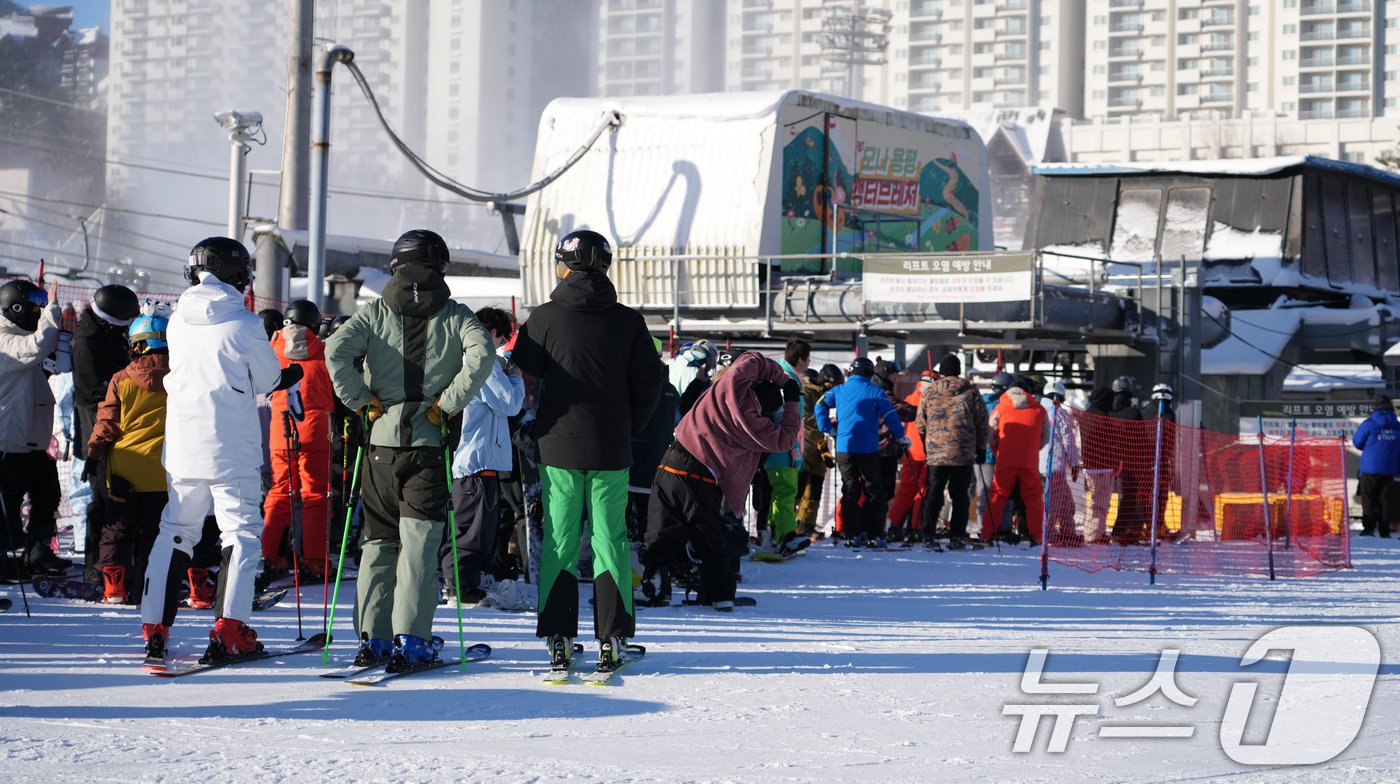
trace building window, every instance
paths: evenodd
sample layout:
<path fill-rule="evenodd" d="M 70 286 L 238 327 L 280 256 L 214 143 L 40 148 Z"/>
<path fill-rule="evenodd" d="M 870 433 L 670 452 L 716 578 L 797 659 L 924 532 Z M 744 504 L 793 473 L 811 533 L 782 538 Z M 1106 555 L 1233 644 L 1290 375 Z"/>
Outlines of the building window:
<path fill-rule="evenodd" d="M 1093 49 L 1098 50 L 1103 50 L 1106 48 L 1107 42 L 1101 39 L 1094 41 Z M 1042 42 L 1042 44 L 1049 43 L 1047 42 Z M 1042 48 L 1046 48 L 1043 44 Z"/>
<path fill-rule="evenodd" d="M 1102 65 L 1096 65 L 1092 67 L 1092 73 L 1096 75 L 1102 75 L 1106 73 L 1106 66 Z"/>
<path fill-rule="evenodd" d="M 1297 77 L 1293 76 L 1285 76 L 1282 80 L 1282 84 L 1286 86 L 1291 86 L 1296 85 L 1297 81 Z"/>
<path fill-rule="evenodd" d="M 1247 92 L 1259 92 L 1259 83 L 1247 83 Z"/>
<path fill-rule="evenodd" d="M 1282 30 L 1285 35 L 1292 35 L 1297 33 L 1297 25 L 1293 24 L 1286 24 L 1282 26 Z"/>
<path fill-rule="evenodd" d="M 1282 59 L 1286 61 L 1296 59 L 1297 54 L 1296 50 L 1286 50 L 1282 52 Z"/>
<path fill-rule="evenodd" d="M 1092 98 L 1096 100 L 1101 100 L 1105 99 L 1106 95 L 1105 90 L 1093 90 L 1092 93 Z"/>
<path fill-rule="evenodd" d="M 1199 9 L 1195 8 L 1181 8 L 1178 12 L 1178 19 L 1183 20 L 1187 20 L 1196 19 L 1199 14 Z"/>
<path fill-rule="evenodd" d="M 1182 96 L 1191 95 L 1195 94 L 1195 84 L 1178 84 L 1177 89 L 1177 95 Z"/>

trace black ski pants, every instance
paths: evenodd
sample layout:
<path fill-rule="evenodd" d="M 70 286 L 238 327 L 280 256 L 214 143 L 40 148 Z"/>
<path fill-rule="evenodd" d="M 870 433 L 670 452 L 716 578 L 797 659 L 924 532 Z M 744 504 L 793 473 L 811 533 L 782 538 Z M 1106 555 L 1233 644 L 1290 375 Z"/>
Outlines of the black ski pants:
<path fill-rule="evenodd" d="M 1377 533 L 1382 537 L 1388 538 L 1390 534 L 1389 522 L 1395 511 L 1390 508 L 1389 493 L 1394 477 L 1383 474 L 1359 473 L 1358 490 L 1362 505 L 1362 535 Z"/>
<path fill-rule="evenodd" d="M 673 443 L 665 455 L 654 481 L 649 503 L 648 524 L 642 561 L 648 575 L 662 568 L 681 573 L 692 559 L 697 560 L 701 578 L 701 600 L 708 602 L 734 600 L 737 584 L 731 559 L 748 549 L 742 523 L 725 508 L 722 492 L 706 467 L 677 443 Z"/>
<path fill-rule="evenodd" d="M 7 542 L 12 549 L 22 546 L 30 557 L 39 547 L 47 548 L 56 531 L 56 519 L 61 493 L 56 464 L 43 449 L 24 452 L 0 453 L 0 492 L 3 496 Z M 23 499 L 27 495 L 30 501 L 30 512 L 27 529 L 23 524 L 22 511 Z"/>
<path fill-rule="evenodd" d="M 455 540 L 457 573 L 454 575 L 453 532 L 448 532 L 440 549 L 440 566 L 446 585 L 455 592 L 461 584 L 467 590 L 479 588 L 482 571 L 492 562 L 499 523 L 500 495 L 500 482 L 495 472 L 455 478 L 452 494 L 455 526 Z"/>
<path fill-rule="evenodd" d="M 886 485 L 883 478 L 879 453 L 858 454 L 848 453 L 837 453 L 836 460 L 841 479 L 841 491 L 840 508 L 845 535 L 850 539 L 858 536 L 875 537 L 883 536 L 889 499 L 885 492 Z M 865 500 L 861 502 L 862 493 Z"/>
<path fill-rule="evenodd" d="M 945 490 L 951 498 L 951 511 L 949 521 L 949 536 L 954 539 L 966 539 L 972 485 L 974 477 L 973 465 L 955 466 L 930 465 L 926 468 L 928 476 L 928 489 L 925 495 L 924 534 L 927 540 L 934 536 L 939 515 L 942 509 Z"/>

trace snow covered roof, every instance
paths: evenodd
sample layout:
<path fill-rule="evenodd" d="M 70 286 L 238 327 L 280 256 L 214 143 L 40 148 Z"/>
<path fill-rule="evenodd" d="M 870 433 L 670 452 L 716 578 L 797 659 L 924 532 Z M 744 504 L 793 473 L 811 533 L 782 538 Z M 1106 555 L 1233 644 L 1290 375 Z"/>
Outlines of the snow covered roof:
<path fill-rule="evenodd" d="M 1297 332 L 1302 322 L 1302 314 L 1295 310 L 1282 309 L 1256 311 L 1236 311 L 1231 313 L 1229 322 L 1230 336 L 1215 346 L 1201 351 L 1201 373 L 1208 375 L 1264 375 L 1278 364 L 1277 358 Z"/>
<path fill-rule="evenodd" d="M 1314 167 L 1363 176 L 1400 186 L 1400 177 L 1378 168 L 1367 165 L 1308 155 L 1255 158 L 1221 159 L 1180 161 L 1105 163 L 1049 163 L 1036 166 L 1032 171 L 1043 176 L 1087 176 L 1121 174 L 1131 175 L 1152 174 L 1183 174 L 1203 176 L 1234 176 L 1257 177 L 1278 174 L 1297 167 Z"/>
<path fill-rule="evenodd" d="M 1323 393 L 1335 389 L 1367 389 L 1383 387 L 1385 382 L 1379 370 L 1369 365 L 1329 365 L 1301 365 L 1293 369 L 1284 380 L 1283 388 L 1284 392 L 1312 392 Z"/>
<path fill-rule="evenodd" d="M 1060 111 L 1052 107 L 1033 107 L 1022 109 L 984 109 L 950 110 L 940 116 L 944 118 L 953 118 L 966 122 L 977 132 L 984 142 L 989 144 L 994 136 L 1001 135 L 1027 164 L 1038 164 L 1044 161 L 1051 149 L 1052 138 L 1059 133 L 1057 121 Z"/>

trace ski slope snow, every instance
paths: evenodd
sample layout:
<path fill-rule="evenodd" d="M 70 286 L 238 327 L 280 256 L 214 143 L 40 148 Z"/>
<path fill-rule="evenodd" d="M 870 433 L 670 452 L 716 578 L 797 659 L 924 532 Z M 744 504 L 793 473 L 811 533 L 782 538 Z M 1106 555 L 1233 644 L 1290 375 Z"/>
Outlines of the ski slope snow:
<path fill-rule="evenodd" d="M 1049 591 L 1039 590 L 1037 553 L 1022 547 L 942 554 L 924 551 L 856 552 L 821 541 L 800 558 L 777 564 L 745 562 L 741 594 L 757 597 L 759 606 L 722 614 L 698 606 L 640 610 L 637 640 L 649 655 L 606 688 L 543 685 L 545 652 L 534 636 L 534 616 L 481 608 L 465 611 L 467 641 L 492 644 L 495 655 L 463 672 L 437 671 L 366 689 L 319 678 L 319 655 L 243 665 L 171 682 L 142 672 L 136 611 L 29 596 L 34 617 L 26 618 L 14 586 L 4 588 L 16 605 L 0 619 L 0 777 L 7 781 L 602 781 L 923 782 L 1400 781 L 1400 685 L 1397 572 L 1400 543 L 1357 539 L 1354 570 L 1297 581 L 1164 576 L 1155 587 L 1141 573 L 1083 573 L 1052 565 Z M 1267 630 L 1293 624 L 1359 624 L 1379 638 L 1383 658 L 1360 734 L 1338 757 L 1317 766 L 1249 766 L 1230 761 L 1219 738 L 1225 703 L 1236 680 L 1260 682 L 1247 741 L 1260 742 L 1289 663 L 1278 658 L 1241 668 L 1240 655 Z M 1003 714 L 1004 704 L 1096 702 L 1099 710 L 1076 720 L 1064 753 L 1047 753 L 1051 719 L 1044 719 L 1031 753 L 1013 753 L 1019 718 Z M 1198 702 L 1189 709 L 1159 694 L 1126 708 L 1113 701 L 1145 685 L 1170 647 L 1181 650 L 1174 682 Z M 1044 682 L 1102 684 L 1095 695 L 1024 695 L 1020 684 L 1031 648 L 1049 649 Z M 1189 739 L 1100 738 L 1099 730 L 1114 722 L 1180 724 L 1194 728 Z M 172 634 L 178 658 L 198 657 L 211 619 L 207 612 L 183 611 Z M 264 640 L 279 645 L 296 637 L 296 609 L 290 599 L 253 619 Z M 351 658 L 348 604 L 342 603 L 332 665 Z M 321 588 L 303 589 L 304 630 L 315 632 L 321 617 Z M 439 610 L 435 630 L 457 648 L 455 612 Z M 590 628 L 585 594 L 583 628 Z"/>

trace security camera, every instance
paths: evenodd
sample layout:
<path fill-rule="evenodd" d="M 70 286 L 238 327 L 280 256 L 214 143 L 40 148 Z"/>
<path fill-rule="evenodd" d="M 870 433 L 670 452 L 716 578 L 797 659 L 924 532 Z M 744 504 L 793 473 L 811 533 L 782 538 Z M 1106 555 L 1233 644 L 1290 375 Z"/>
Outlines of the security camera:
<path fill-rule="evenodd" d="M 260 126 L 264 120 L 259 112 L 241 112 L 233 110 L 228 110 L 215 113 L 214 117 L 221 126 L 229 130 L 236 130 L 242 128 L 250 128 Z"/>

